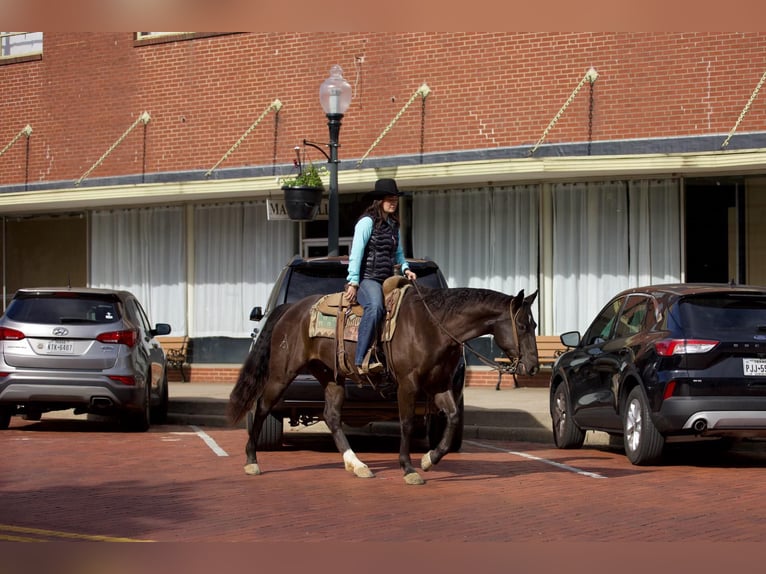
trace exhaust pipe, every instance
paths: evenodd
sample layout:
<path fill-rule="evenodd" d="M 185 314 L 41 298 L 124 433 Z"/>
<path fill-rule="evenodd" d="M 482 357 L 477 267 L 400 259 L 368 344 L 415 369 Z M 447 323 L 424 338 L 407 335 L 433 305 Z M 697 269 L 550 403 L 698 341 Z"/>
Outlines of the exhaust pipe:
<path fill-rule="evenodd" d="M 91 400 L 91 408 L 98 409 L 104 409 L 112 407 L 113 403 L 111 399 L 107 397 L 93 397 Z"/>
<path fill-rule="evenodd" d="M 692 426 L 693 430 L 698 433 L 700 433 L 704 432 L 707 428 L 707 422 L 704 418 L 700 418 L 700 419 L 695 420 Z"/>

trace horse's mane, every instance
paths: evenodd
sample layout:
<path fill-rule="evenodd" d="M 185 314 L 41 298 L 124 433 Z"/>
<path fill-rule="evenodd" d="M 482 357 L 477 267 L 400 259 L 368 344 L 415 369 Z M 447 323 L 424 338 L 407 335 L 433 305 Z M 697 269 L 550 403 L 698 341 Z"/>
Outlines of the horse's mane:
<path fill-rule="evenodd" d="M 419 287 L 418 292 L 424 303 L 433 311 L 448 313 L 456 312 L 468 305 L 487 305 L 494 308 L 503 305 L 507 305 L 512 297 L 497 291 L 480 288 L 433 288 Z"/>

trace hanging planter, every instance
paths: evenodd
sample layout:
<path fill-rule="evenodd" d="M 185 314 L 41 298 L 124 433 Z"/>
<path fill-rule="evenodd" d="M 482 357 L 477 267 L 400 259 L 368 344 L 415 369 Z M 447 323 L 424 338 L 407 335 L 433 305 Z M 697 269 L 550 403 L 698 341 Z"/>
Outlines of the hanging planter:
<path fill-rule="evenodd" d="M 320 208 L 324 187 L 321 177 L 327 173 L 327 169 L 323 167 L 318 168 L 310 162 L 304 164 L 300 160 L 300 148 L 295 147 L 298 159 L 295 163 L 299 170 L 298 176 L 280 179 L 285 201 L 285 208 L 289 219 L 297 221 L 310 221 L 315 218 Z"/>
<path fill-rule="evenodd" d="M 288 216 L 291 220 L 300 221 L 310 221 L 314 219 L 318 213 L 324 191 L 323 187 L 307 186 L 287 186 L 283 185 L 282 189 L 284 193 L 285 207 Z"/>

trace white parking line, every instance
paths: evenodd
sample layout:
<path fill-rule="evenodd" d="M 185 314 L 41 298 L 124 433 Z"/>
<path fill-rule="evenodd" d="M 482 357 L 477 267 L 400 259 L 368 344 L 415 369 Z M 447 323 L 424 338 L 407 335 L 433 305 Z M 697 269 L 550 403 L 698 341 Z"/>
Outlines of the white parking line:
<path fill-rule="evenodd" d="M 511 451 L 496 447 L 493 445 L 466 440 L 464 440 L 465 443 L 484 448 L 500 451 L 546 464 L 580 475 L 592 478 L 603 479 L 608 477 L 596 473 L 585 471 L 581 469 L 532 455 L 527 453 L 516 451 Z"/>
<path fill-rule="evenodd" d="M 211 449 L 218 456 L 225 457 L 229 455 L 224 450 L 206 433 L 201 429 L 193 424 L 189 426 L 194 430 L 195 434 L 201 438 Z"/>

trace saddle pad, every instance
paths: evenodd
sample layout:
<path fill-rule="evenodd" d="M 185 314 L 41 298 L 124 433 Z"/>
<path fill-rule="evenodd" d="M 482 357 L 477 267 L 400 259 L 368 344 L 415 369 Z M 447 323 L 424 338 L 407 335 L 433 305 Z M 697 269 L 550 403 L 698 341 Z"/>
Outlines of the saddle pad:
<path fill-rule="evenodd" d="M 336 293 L 321 297 L 310 309 L 309 337 L 335 338 L 337 326 L 337 304 L 342 293 Z M 404 287 L 395 289 L 386 297 L 385 303 L 387 311 L 387 318 L 384 323 L 382 331 L 381 341 L 390 341 L 394 333 L 401 300 L 404 293 L 411 285 L 405 285 Z M 359 325 L 361 321 L 361 313 L 357 314 L 354 309 L 345 308 L 346 317 L 343 336 L 345 341 L 357 341 Z M 328 307 L 327 300 L 332 301 Z M 333 310 L 328 313 L 328 308 Z"/>

